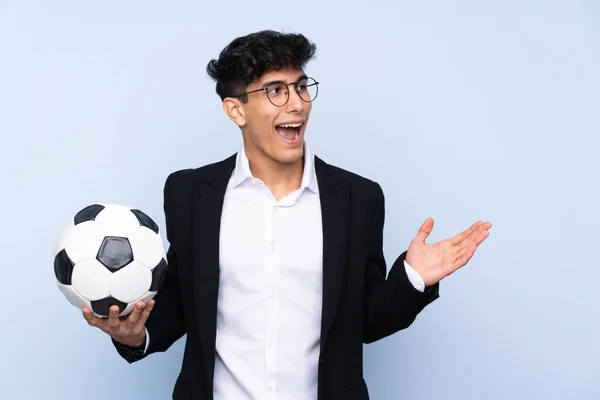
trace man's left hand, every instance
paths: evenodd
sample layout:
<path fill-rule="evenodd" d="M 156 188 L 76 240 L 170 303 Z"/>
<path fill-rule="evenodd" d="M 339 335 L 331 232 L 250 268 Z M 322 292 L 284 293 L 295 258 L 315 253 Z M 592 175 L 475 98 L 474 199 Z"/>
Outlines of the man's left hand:
<path fill-rule="evenodd" d="M 412 241 L 408 249 L 406 257 L 406 261 L 422 278 L 426 286 L 430 286 L 440 281 L 440 280 L 466 265 L 473 255 L 478 247 L 489 235 L 489 231 L 492 223 L 479 221 L 463 232 L 449 239 L 444 240 L 434 244 L 426 244 L 425 241 L 431 232 L 434 224 L 433 218 L 427 218 Z"/>

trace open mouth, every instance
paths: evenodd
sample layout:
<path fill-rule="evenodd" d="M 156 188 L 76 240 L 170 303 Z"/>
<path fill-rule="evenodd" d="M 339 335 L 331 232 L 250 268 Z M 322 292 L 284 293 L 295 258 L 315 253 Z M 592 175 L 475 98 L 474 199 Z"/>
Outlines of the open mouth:
<path fill-rule="evenodd" d="M 292 123 L 276 125 L 275 129 L 280 138 L 285 142 L 293 144 L 300 140 L 300 133 L 301 129 L 304 124 L 303 122 L 299 123 Z"/>

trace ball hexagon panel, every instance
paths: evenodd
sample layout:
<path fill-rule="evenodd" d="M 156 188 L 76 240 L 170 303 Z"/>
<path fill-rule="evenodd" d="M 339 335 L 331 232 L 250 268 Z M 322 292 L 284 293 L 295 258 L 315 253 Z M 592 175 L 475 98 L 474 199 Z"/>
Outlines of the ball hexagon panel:
<path fill-rule="evenodd" d="M 129 240 L 125 237 L 106 236 L 103 240 L 97 254 L 96 259 L 110 271 L 114 272 L 118 271 L 133 261 L 133 252 Z"/>
<path fill-rule="evenodd" d="M 142 264 L 150 270 L 159 263 L 164 256 L 164 247 L 160 236 L 149 229 L 143 227 L 139 227 L 132 232 L 128 237 L 132 248 L 134 260 Z"/>
<path fill-rule="evenodd" d="M 97 216 L 94 221 L 97 226 L 99 231 L 105 236 L 115 236 L 128 237 L 134 229 L 139 228 L 140 224 L 138 220 L 128 207 L 117 205 L 106 205 L 106 208 L 101 211 Z"/>
<path fill-rule="evenodd" d="M 63 225 L 61 229 L 57 239 L 54 246 L 53 253 L 53 255 L 55 258 L 57 254 L 64 249 L 65 242 L 67 237 L 74 226 L 74 224 L 73 219 L 70 219 L 67 223 Z"/>
<path fill-rule="evenodd" d="M 107 269 L 97 260 L 90 260 L 76 264 L 73 270 L 72 279 L 71 279 L 73 288 L 82 296 L 90 301 L 99 300 L 110 295 L 111 294 L 112 280 L 113 274 Z"/>
<path fill-rule="evenodd" d="M 152 272 L 146 267 L 134 261 L 120 270 L 112 274 L 112 286 L 110 294 L 114 298 L 126 303 L 133 302 L 140 298 L 149 291 L 152 281 Z"/>
<path fill-rule="evenodd" d="M 76 264 L 80 262 L 95 259 L 99 248 L 105 236 L 98 229 L 98 228 L 92 220 L 87 222 L 83 222 L 74 226 L 66 237 L 64 247 L 71 261 Z"/>
<path fill-rule="evenodd" d="M 70 285 L 65 285 L 58 283 L 59 289 L 71 304 L 80 309 L 84 307 L 91 309 L 91 303 L 83 297 Z"/>

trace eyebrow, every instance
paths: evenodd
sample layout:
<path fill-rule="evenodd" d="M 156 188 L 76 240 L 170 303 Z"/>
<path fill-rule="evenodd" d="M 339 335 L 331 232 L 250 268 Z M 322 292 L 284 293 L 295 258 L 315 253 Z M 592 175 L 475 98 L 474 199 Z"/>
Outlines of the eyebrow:
<path fill-rule="evenodd" d="M 281 83 L 279 82 L 286 83 L 281 80 L 272 80 L 266 82 L 261 85 L 261 88 L 265 88 L 275 83 Z M 299 76 L 297 80 L 293 82 L 295 83 L 299 82 L 301 80 L 309 78 L 304 74 L 300 76 Z"/>

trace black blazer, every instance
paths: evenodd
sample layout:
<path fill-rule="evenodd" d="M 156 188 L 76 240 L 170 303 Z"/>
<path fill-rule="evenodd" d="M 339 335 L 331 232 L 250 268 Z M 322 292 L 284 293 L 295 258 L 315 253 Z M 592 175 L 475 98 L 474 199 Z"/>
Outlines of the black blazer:
<path fill-rule="evenodd" d="M 417 291 L 408 280 L 403 263 L 405 252 L 395 261 L 386 280 L 386 264 L 383 256 L 382 243 L 384 220 L 384 196 L 378 183 L 330 165 L 315 156 L 315 165 L 320 195 L 323 230 L 323 294 L 320 355 L 318 370 L 318 400 L 365 400 L 369 398 L 367 386 L 363 378 L 363 343 L 370 343 L 410 326 L 420 311 L 438 297 L 438 284 L 426 288 L 424 293 Z M 130 348 L 113 341 L 119 353 L 130 363 L 156 352 L 164 351 L 185 334 L 187 335 L 181 371 L 174 387 L 173 399 L 212 399 L 215 356 L 217 297 L 219 286 L 219 250 L 220 220 L 226 187 L 235 165 L 235 154 L 225 160 L 196 169 L 177 171 L 167 178 L 164 191 L 164 206 L 167 238 L 170 244 L 167 254 L 169 267 L 161 288 L 155 297 L 155 306 L 146 324 L 150 337 L 149 348 L 144 356 L 142 348 Z"/>

